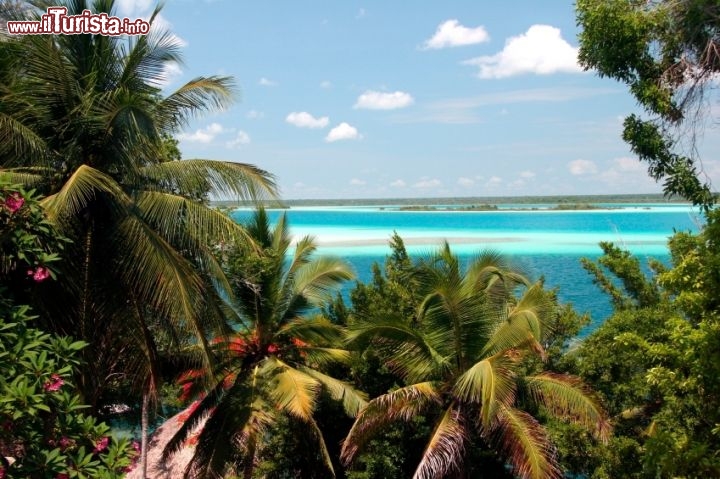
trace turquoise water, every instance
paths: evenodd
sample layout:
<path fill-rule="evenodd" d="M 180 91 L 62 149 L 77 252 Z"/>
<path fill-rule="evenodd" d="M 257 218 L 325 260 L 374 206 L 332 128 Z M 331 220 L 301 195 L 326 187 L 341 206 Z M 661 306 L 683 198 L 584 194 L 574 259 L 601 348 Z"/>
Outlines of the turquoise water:
<path fill-rule="evenodd" d="M 466 259 L 483 249 L 493 249 L 505 254 L 528 269 L 532 278 L 544 277 L 548 286 L 557 287 L 561 300 L 573 303 L 578 311 L 591 313 L 594 326 L 612 313 L 609 301 L 593 284 L 591 278 L 582 268 L 579 261 L 581 257 L 596 258 L 600 255 L 599 241 L 611 241 L 626 248 L 642 259 L 653 257 L 665 261 L 668 257 L 666 242 L 673 231 L 697 231 L 702 221 L 698 212 L 687 205 L 649 204 L 607 205 L 614 209 L 575 211 L 548 211 L 549 205 L 506 205 L 498 211 L 400 211 L 392 205 L 367 207 L 302 207 L 268 212 L 274 222 L 280 214 L 287 214 L 292 234 L 297 237 L 313 235 L 320 246 L 319 252 L 344 257 L 355 266 L 359 281 L 370 280 L 372 262 L 382 262 L 390 251 L 387 243 L 394 230 L 403 237 L 411 254 L 424 254 L 447 240 L 458 255 Z M 243 221 L 251 215 L 250 210 L 239 210 L 234 213 L 236 220 Z M 536 211 L 528 211 L 531 207 L 540 208 Z M 525 210 L 511 210 L 519 206 Z"/>

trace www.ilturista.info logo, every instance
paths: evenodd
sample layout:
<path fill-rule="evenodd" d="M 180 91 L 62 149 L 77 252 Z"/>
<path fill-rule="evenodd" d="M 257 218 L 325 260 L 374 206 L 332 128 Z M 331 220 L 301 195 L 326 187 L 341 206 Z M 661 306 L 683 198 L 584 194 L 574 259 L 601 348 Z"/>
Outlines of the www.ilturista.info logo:
<path fill-rule="evenodd" d="M 131 20 L 127 18 L 120 19 L 114 16 L 110 16 L 106 13 L 94 14 L 89 10 L 85 10 L 79 15 L 67 15 L 67 7 L 49 7 L 46 14 L 42 15 L 40 21 L 7 21 L 7 32 L 12 35 L 64 34 L 96 34 L 108 36 L 127 35 L 144 35 L 149 32 L 150 24 L 142 19 Z"/>

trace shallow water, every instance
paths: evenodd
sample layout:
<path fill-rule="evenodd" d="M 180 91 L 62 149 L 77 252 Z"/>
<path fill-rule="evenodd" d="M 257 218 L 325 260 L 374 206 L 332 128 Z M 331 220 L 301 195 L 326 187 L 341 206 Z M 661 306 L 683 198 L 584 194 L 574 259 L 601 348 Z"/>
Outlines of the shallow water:
<path fill-rule="evenodd" d="M 273 222 L 282 214 L 287 214 L 292 234 L 297 238 L 307 235 L 315 236 L 321 254 L 331 254 L 347 258 L 355 267 L 359 281 L 370 280 L 372 262 L 383 262 L 390 251 L 387 243 L 394 230 L 404 238 L 409 254 L 420 254 L 431 250 L 446 240 L 460 257 L 467 258 L 481 250 L 489 248 L 508 255 L 527 268 L 534 279 L 544 276 L 547 286 L 557 287 L 560 300 L 573 303 L 580 312 L 590 312 L 594 323 L 584 332 L 591 330 L 611 313 L 610 302 L 597 288 L 580 264 L 580 257 L 597 258 L 600 254 L 599 241 L 610 241 L 626 248 L 643 260 L 650 257 L 668 261 L 667 240 L 675 231 L 698 231 L 702 221 L 698 211 L 686 205 L 650 204 L 607 205 L 614 209 L 571 211 L 549 211 L 550 205 L 504 205 L 497 211 L 400 211 L 396 206 L 306 207 L 268 211 Z M 253 213 L 249 210 L 237 210 L 233 215 L 236 220 L 244 221 Z M 522 206 L 523 210 L 509 209 Z"/>

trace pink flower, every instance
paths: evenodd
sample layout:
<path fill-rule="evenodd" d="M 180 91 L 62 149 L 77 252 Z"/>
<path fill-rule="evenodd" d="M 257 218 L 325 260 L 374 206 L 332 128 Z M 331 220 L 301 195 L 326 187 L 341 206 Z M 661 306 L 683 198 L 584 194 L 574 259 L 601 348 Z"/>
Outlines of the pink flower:
<path fill-rule="evenodd" d="M 141 446 L 140 442 L 136 441 L 134 441 L 132 442 L 132 446 L 133 450 L 137 453 L 140 453 L 141 451 Z"/>
<path fill-rule="evenodd" d="M 14 193 L 5 199 L 4 205 L 7 210 L 12 214 L 13 214 L 17 211 L 23 206 L 25 199 L 17 193 Z"/>
<path fill-rule="evenodd" d="M 99 440 L 98 440 L 93 451 L 93 453 L 100 453 L 105 451 L 108 447 L 109 441 L 109 437 L 103 437 Z"/>
<path fill-rule="evenodd" d="M 60 449 L 63 451 L 72 445 L 73 441 L 67 437 L 63 435 L 59 441 L 59 443 Z"/>
<path fill-rule="evenodd" d="M 59 473 L 56 475 L 56 479 L 69 479 L 69 475 L 66 473 Z"/>
<path fill-rule="evenodd" d="M 50 272 L 48 268 L 41 266 L 39 266 L 35 268 L 34 272 L 30 271 L 29 270 L 28 274 L 32 274 L 33 280 L 37 282 L 39 282 L 43 281 L 49 277 L 50 276 Z"/>
<path fill-rule="evenodd" d="M 50 392 L 54 392 L 59 391 L 63 384 L 64 384 L 64 380 L 57 374 L 52 374 L 51 379 L 44 384 L 44 390 Z"/>
<path fill-rule="evenodd" d="M 6 476 L 6 472 L 4 468 L 5 467 L 0 466 L 0 479 L 4 479 Z"/>
<path fill-rule="evenodd" d="M 275 344 L 271 344 L 267 346 L 267 352 L 270 354 L 274 354 L 278 352 L 279 351 L 279 347 Z"/>

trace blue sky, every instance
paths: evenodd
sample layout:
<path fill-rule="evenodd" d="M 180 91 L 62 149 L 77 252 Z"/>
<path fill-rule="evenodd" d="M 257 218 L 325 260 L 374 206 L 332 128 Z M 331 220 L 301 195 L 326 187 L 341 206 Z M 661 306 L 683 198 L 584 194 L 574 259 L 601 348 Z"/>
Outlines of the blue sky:
<path fill-rule="evenodd" d="M 620 138 L 623 117 L 637 108 L 625 86 L 581 70 L 576 62 L 578 30 L 571 1 L 521 1 L 485 2 L 449 0 L 412 2 L 316 0 L 312 1 L 211 1 L 167 0 L 160 22 L 182 40 L 185 64 L 168 69 L 168 91 L 199 75 L 233 75 L 239 89 L 238 100 L 228 110 L 198 118 L 180 135 L 183 158 L 208 158 L 253 163 L 276 175 L 284 198 L 362 198 L 640 193 L 660 191 Z M 147 15 L 155 3 L 147 0 L 120 0 L 118 14 L 134 18 Z M 720 181 L 720 163 L 713 160 L 720 145 L 708 143 L 703 149 L 707 174 Z"/>

